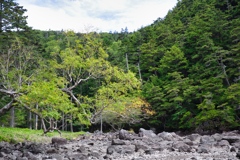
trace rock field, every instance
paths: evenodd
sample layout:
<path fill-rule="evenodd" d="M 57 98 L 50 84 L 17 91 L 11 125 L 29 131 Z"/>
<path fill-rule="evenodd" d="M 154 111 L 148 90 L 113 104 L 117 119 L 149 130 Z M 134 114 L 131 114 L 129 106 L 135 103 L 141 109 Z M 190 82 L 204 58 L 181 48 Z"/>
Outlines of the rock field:
<path fill-rule="evenodd" d="M 51 144 L 46 144 L 27 142 L 12 144 L 4 142 L 0 142 L 0 160 L 106 160 L 181 160 L 236 160 L 240 158 L 240 132 L 238 131 L 225 132 L 220 134 L 218 133 L 211 135 L 206 135 L 192 134 L 184 136 L 180 136 L 173 132 L 163 132 L 156 134 L 150 130 L 146 130 L 141 128 L 138 134 L 129 132 L 123 129 L 116 133 L 106 133 L 102 134 L 98 132 L 94 133 L 88 133 L 74 140 L 68 141 L 65 139 L 58 137 L 53 138 Z"/>

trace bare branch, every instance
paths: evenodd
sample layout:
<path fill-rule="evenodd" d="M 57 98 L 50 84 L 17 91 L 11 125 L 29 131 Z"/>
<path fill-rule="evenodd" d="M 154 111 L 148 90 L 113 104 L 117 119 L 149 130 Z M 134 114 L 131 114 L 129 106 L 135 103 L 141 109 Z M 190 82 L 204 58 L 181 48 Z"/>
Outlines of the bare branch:
<path fill-rule="evenodd" d="M 100 115 L 107 106 L 103 106 L 100 110 L 92 115 L 90 119 L 90 123 L 92 124 L 96 124 L 97 123 L 96 118 L 96 117 Z"/>
<path fill-rule="evenodd" d="M 12 103 L 13 105 L 14 99 L 12 99 L 11 102 L 10 102 L 2 108 L 0 110 L 0 115 L 5 113 L 10 110 L 13 106 Z"/>
<path fill-rule="evenodd" d="M 6 89 L 0 89 L 0 92 L 5 94 L 12 95 L 18 94 L 18 92 L 14 91 L 4 90 Z"/>
<path fill-rule="evenodd" d="M 84 79 L 80 79 L 77 81 L 76 81 L 74 85 L 66 89 L 71 90 L 78 86 L 82 81 L 86 81 L 92 77 L 92 75 L 90 73 L 88 77 Z"/>
<path fill-rule="evenodd" d="M 77 104 L 77 105 L 81 106 L 81 102 L 76 98 L 78 97 L 75 97 L 75 96 L 72 92 L 71 90 L 65 88 L 61 90 L 63 91 L 70 95 L 70 97 L 74 99 L 74 100 Z M 84 108 L 82 106 L 83 113 L 86 114 L 87 114 Z"/>

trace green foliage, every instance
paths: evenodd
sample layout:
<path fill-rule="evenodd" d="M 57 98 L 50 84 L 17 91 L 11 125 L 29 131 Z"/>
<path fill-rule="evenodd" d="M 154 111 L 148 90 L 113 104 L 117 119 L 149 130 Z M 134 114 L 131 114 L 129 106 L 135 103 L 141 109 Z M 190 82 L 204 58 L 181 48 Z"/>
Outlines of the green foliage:
<path fill-rule="evenodd" d="M 140 81 L 136 79 L 136 78 L 132 72 L 125 73 L 117 68 L 118 67 L 113 67 L 110 72 L 112 72 L 111 76 L 106 76 L 105 85 L 102 85 L 97 91 L 94 97 L 91 98 L 84 101 L 85 105 L 92 106 L 92 110 L 94 110 L 92 114 L 92 118 L 91 119 L 92 123 L 100 123 L 101 119 L 105 123 L 109 124 L 113 127 L 121 128 L 125 124 L 133 124 L 137 123 L 141 121 L 145 118 L 154 113 L 150 109 L 149 104 L 140 97 Z"/>
<path fill-rule="evenodd" d="M 43 117 L 44 118 L 49 117 L 53 118 L 57 120 L 61 117 L 61 113 L 69 113 L 72 111 L 73 105 L 69 100 L 69 96 L 58 88 L 58 83 L 54 82 L 46 82 L 44 81 L 40 82 L 35 82 L 30 86 L 26 89 L 27 94 L 23 95 L 19 97 L 19 100 L 30 107 L 33 111 L 36 105 L 40 106 L 39 107 L 39 111 L 35 111 L 40 113 Z"/>
<path fill-rule="evenodd" d="M 25 142 L 28 141 L 40 143 L 50 143 L 53 136 L 54 137 L 58 136 L 60 135 L 56 132 L 53 132 L 49 133 L 45 136 L 42 136 L 42 131 L 38 130 L 33 130 L 21 128 L 10 128 L 0 127 L 0 142 L 3 141 L 11 143 Z M 85 133 L 83 132 L 72 132 L 74 133 L 68 132 L 63 132 L 62 135 L 62 137 L 67 139 L 69 140 L 74 139 L 83 134 Z"/>
<path fill-rule="evenodd" d="M 239 104 L 238 97 L 239 63 L 238 34 L 238 18 L 231 19 L 234 13 L 239 12 L 239 3 L 231 2 L 228 3 L 211 0 L 207 1 L 195 1 L 183 0 L 178 2 L 175 8 L 167 14 L 164 20 L 160 19 L 150 26 L 142 29 L 141 33 L 152 31 L 148 36 L 143 35 L 143 38 L 148 38 L 149 45 L 144 43 L 141 45 L 143 53 L 150 53 L 150 55 L 141 57 L 144 62 L 152 62 L 148 65 L 144 65 L 142 69 L 144 75 L 148 75 L 148 81 L 144 83 L 143 92 L 144 96 L 152 106 L 156 113 L 149 121 L 157 126 L 164 126 L 163 129 L 178 129 L 176 128 L 189 129 L 202 128 L 223 130 L 236 127 L 239 121 L 239 113 L 238 109 Z M 157 68 L 157 72 L 150 72 L 153 64 Z M 159 60 L 160 64 L 155 64 L 155 58 Z M 153 48 L 144 49 L 151 44 Z M 148 37 L 155 33 L 156 36 Z"/>
<path fill-rule="evenodd" d="M 63 113 L 72 116 L 71 122 L 88 126 L 93 122 L 99 123 L 101 116 L 104 122 L 120 127 L 127 122 L 139 122 L 144 119 L 146 123 L 162 129 L 171 130 L 185 129 L 222 130 L 236 128 L 239 123 L 239 95 L 240 59 L 239 55 L 240 47 L 239 39 L 240 23 L 239 19 L 240 3 L 235 0 L 231 1 L 201 0 L 182 0 L 177 3 L 176 7 L 169 11 L 164 19 L 159 18 L 154 23 L 135 32 L 129 33 L 126 27 L 121 33 L 102 33 L 90 32 L 82 34 L 71 31 L 35 31 L 28 34 L 19 31 L 13 34 L 7 32 L 0 36 L 2 43 L 6 35 L 12 39 L 0 44 L 1 53 L 0 84 L 1 97 L 0 109 L 13 100 L 17 101 L 13 104 L 20 109 L 22 103 L 30 107 L 32 111 L 36 112 L 46 117 L 61 119 Z M 25 17 L 21 15 L 25 11 L 21 6 L 17 15 L 23 22 L 18 25 L 9 19 L 8 23 L 14 23 L 13 27 L 24 30 Z M 4 18 L 13 16 L 10 8 L 5 6 L 4 14 Z M 4 6 L 9 2 L 13 8 L 18 5 L 10 1 L 3 1 Z M 24 112 L 16 116 L 22 120 Z M 12 32 L 14 28 L 6 28 Z M 33 42 L 28 41 L 30 36 Z M 7 120 L 0 121 L 5 124 Z M 9 92 L 14 90 L 14 95 Z M 4 115 L 6 120 L 9 116 Z M 1 22 L 1 26 L 6 25 Z M 36 109 L 36 104 L 40 106 Z"/>

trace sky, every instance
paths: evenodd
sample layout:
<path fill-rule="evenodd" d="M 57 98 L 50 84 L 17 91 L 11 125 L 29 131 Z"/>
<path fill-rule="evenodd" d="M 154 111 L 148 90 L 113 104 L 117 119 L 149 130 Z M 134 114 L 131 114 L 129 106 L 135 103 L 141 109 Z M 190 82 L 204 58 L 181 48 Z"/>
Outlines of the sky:
<path fill-rule="evenodd" d="M 16 0 L 17 3 L 27 9 L 27 12 L 24 14 L 28 16 L 27 22 L 29 26 L 33 27 L 34 29 L 47 30 L 73 30 L 76 32 L 87 32 L 91 31 L 106 32 L 120 32 L 123 27 L 124 30 L 127 26 L 129 32 L 136 31 L 142 27 L 149 25 L 159 18 L 164 18 L 170 9 L 171 10 L 176 4 L 178 0 Z"/>

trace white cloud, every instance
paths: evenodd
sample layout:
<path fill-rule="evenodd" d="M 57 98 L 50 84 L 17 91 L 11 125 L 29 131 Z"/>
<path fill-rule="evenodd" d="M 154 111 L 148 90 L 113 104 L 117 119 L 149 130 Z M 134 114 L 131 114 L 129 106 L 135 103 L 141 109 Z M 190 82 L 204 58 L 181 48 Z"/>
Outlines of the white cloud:
<path fill-rule="evenodd" d="M 71 29 L 78 32 L 82 32 L 86 26 L 93 26 L 99 30 L 104 32 L 115 31 L 121 31 L 121 28 L 129 27 L 128 28 L 129 31 L 133 31 L 150 24 L 159 17 L 163 18 L 167 14 L 168 10 L 172 9 L 178 1 L 176 0 L 111 0 L 41 0 L 18 0 L 17 2 L 21 5 L 28 10 L 26 14 L 28 17 L 28 24 L 35 29 L 47 30 L 51 29 L 52 30 L 67 30 Z"/>

